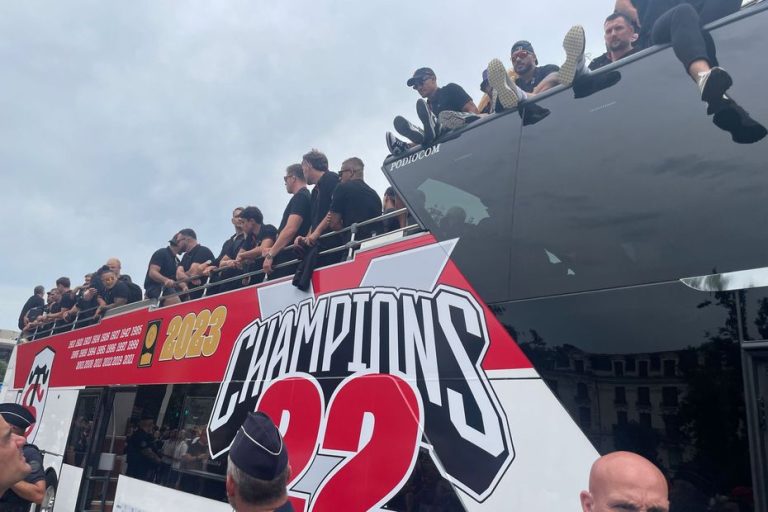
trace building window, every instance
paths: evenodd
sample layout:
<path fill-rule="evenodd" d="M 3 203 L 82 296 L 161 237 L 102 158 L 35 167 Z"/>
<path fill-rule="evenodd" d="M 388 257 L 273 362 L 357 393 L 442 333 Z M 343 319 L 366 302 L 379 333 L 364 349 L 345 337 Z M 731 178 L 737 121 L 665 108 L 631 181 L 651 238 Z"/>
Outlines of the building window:
<path fill-rule="evenodd" d="M 588 407 L 579 407 L 579 422 L 582 428 L 587 429 L 591 429 L 591 409 Z"/>
<path fill-rule="evenodd" d="M 623 377 L 624 375 L 624 365 L 623 361 L 615 361 L 613 364 L 614 375 L 618 377 Z"/>
<path fill-rule="evenodd" d="M 615 404 L 620 405 L 626 405 L 626 388 L 624 387 L 616 387 L 615 390 L 615 401 L 614 399 Z"/>
<path fill-rule="evenodd" d="M 679 405 L 678 396 L 679 392 L 677 387 L 672 386 L 670 387 L 662 387 L 662 405 L 666 407 L 675 407 Z"/>
<path fill-rule="evenodd" d="M 642 377 L 648 377 L 649 363 L 648 361 L 640 361 L 639 364 L 639 376 Z"/>
<path fill-rule="evenodd" d="M 574 363 L 576 373 L 583 374 L 585 370 L 584 361 L 585 360 L 575 360 Z"/>
<path fill-rule="evenodd" d="M 584 383 L 578 383 L 577 386 L 577 392 L 576 399 L 579 400 L 588 400 L 589 398 L 588 389 L 586 384 Z"/>
<path fill-rule="evenodd" d="M 642 406 L 651 406 L 650 397 L 650 388 L 646 387 L 638 387 L 638 394 L 637 405 Z"/>
<path fill-rule="evenodd" d="M 652 428 L 652 418 L 650 413 L 640 413 L 639 416 L 639 422 L 641 426 L 649 428 Z"/>
<path fill-rule="evenodd" d="M 665 377 L 676 377 L 676 360 L 664 360 L 663 365 L 663 373 Z"/>
<path fill-rule="evenodd" d="M 617 414 L 617 424 L 621 426 L 626 425 L 628 422 L 628 415 L 626 411 L 618 411 Z"/>

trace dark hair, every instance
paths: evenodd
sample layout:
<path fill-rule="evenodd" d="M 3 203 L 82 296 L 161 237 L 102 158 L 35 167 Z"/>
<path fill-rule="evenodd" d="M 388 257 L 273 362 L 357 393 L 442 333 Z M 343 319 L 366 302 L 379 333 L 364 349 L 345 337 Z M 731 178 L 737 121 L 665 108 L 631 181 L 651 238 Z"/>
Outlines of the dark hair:
<path fill-rule="evenodd" d="M 179 234 L 197 240 L 196 234 L 194 230 L 190 228 L 186 228 L 179 231 Z"/>
<path fill-rule="evenodd" d="M 70 279 L 67 277 L 61 277 L 56 280 L 56 285 L 58 286 L 60 285 L 69 288 L 71 284 Z"/>
<path fill-rule="evenodd" d="M 385 190 L 385 196 L 392 197 L 392 198 L 396 197 L 396 193 L 394 189 L 394 187 L 390 186 Z"/>
<path fill-rule="evenodd" d="M 246 220 L 254 220 L 257 224 L 262 225 L 263 223 L 263 215 L 259 208 L 254 206 L 248 206 L 241 211 L 239 215 L 240 218 Z"/>
<path fill-rule="evenodd" d="M 329 170 L 328 165 L 328 160 L 325 154 L 316 149 L 312 149 L 310 152 L 303 155 L 302 160 L 305 161 L 315 169 L 322 172 L 326 172 Z"/>
<path fill-rule="evenodd" d="M 629 16 L 622 12 L 614 12 L 606 18 L 604 24 L 609 22 L 620 18 L 624 19 L 629 26 L 633 28 L 634 31 L 637 31 L 637 28 L 632 20 Z"/>
<path fill-rule="evenodd" d="M 293 164 L 289 165 L 286 169 L 287 176 L 292 176 L 301 181 L 304 182 L 306 181 L 302 168 L 301 163 L 296 163 L 298 164 Z"/>
<path fill-rule="evenodd" d="M 39 295 L 45 292 L 45 287 L 41 285 L 37 285 L 36 287 L 35 285 L 34 292 L 32 292 L 36 295 Z"/>

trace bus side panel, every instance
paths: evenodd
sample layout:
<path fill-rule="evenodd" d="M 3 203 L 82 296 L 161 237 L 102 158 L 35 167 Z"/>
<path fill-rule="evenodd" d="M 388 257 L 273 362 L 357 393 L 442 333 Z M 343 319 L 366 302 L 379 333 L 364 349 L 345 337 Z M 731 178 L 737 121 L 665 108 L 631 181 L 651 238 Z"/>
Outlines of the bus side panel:
<path fill-rule="evenodd" d="M 9 358 L 7 367 L 2 386 L 0 390 L 0 403 L 9 402 L 15 402 L 17 391 L 13 389 L 14 387 L 14 381 L 18 350 L 18 346 L 13 348 L 10 358 Z"/>
<path fill-rule="evenodd" d="M 140 510 L 155 511 L 168 510 L 168 505 L 173 503 L 173 510 L 183 510 L 187 512 L 231 512 L 232 508 L 229 504 L 200 497 L 184 492 L 146 483 L 142 481 L 121 475 L 118 482 L 113 510 Z"/>
<path fill-rule="evenodd" d="M 59 483 L 56 498 L 56 510 L 60 512 L 73 512 L 76 510 L 78 494 L 81 486 L 83 472 L 82 468 L 63 463 L 59 477 Z"/>
<path fill-rule="evenodd" d="M 63 457 L 65 454 L 67 438 L 69 433 L 79 390 L 75 389 L 56 389 L 50 390 L 42 417 L 38 419 L 39 427 L 34 443 L 39 449 L 56 456 Z M 60 468 L 56 467 L 57 473 Z"/>

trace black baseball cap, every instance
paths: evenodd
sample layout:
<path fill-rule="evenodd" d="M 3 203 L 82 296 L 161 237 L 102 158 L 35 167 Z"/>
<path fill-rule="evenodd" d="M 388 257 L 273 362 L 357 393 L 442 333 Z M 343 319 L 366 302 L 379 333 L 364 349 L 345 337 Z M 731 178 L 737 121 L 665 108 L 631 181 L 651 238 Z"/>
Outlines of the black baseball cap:
<path fill-rule="evenodd" d="M 524 50 L 530 53 L 535 54 L 532 44 L 528 41 L 524 40 L 520 40 L 513 45 L 511 50 L 511 54 L 519 50 Z"/>
<path fill-rule="evenodd" d="M 431 68 L 426 67 L 422 67 L 417 69 L 413 74 L 412 78 L 407 81 L 407 86 L 412 87 L 417 81 L 421 81 L 425 78 L 430 77 L 435 78 L 436 76 L 434 72 Z"/>
<path fill-rule="evenodd" d="M 13 403 L 4 403 L 0 405 L 0 414 L 7 423 L 23 430 L 25 430 L 37 421 L 35 417 L 28 409 L 19 404 Z"/>
<path fill-rule="evenodd" d="M 288 454 L 279 430 L 268 416 L 261 412 L 250 412 L 231 444 L 229 456 L 231 460 L 237 467 L 250 476 L 256 479 L 270 481 L 282 474 L 288 463 Z"/>

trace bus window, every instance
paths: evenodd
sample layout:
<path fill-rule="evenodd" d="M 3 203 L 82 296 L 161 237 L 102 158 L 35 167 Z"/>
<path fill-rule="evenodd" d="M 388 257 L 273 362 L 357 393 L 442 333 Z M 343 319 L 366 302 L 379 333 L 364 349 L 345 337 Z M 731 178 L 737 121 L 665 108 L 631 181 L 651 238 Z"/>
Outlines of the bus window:
<path fill-rule="evenodd" d="M 90 441 L 94 432 L 94 426 L 100 398 L 100 393 L 83 392 L 78 398 L 72 423 L 66 447 L 65 458 L 65 463 L 79 467 L 84 468 Z"/>

